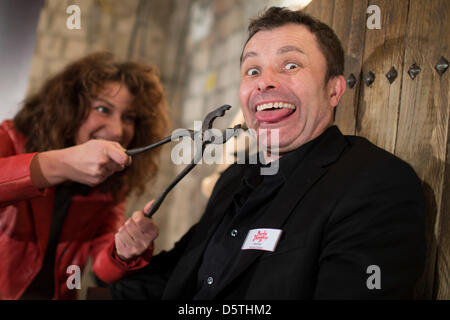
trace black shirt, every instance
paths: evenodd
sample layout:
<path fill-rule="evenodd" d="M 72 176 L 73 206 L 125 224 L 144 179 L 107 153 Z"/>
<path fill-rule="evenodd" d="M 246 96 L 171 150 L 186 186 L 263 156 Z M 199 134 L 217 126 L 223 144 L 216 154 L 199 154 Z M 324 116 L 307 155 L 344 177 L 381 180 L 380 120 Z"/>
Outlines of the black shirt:
<path fill-rule="evenodd" d="M 207 246 L 197 276 L 197 293 L 194 298 L 199 300 L 208 299 L 214 287 L 218 285 L 225 276 L 227 270 L 230 270 L 241 248 L 249 230 L 268 226 L 262 226 L 258 224 L 268 207 L 271 201 L 275 198 L 279 191 L 296 167 L 301 164 L 307 155 L 325 134 L 326 130 L 323 134 L 277 160 L 279 164 L 271 164 L 280 166 L 278 172 L 273 175 L 261 175 L 261 170 L 264 164 L 246 164 L 245 172 L 239 187 L 233 196 L 233 200 L 222 221 L 218 226 Z"/>

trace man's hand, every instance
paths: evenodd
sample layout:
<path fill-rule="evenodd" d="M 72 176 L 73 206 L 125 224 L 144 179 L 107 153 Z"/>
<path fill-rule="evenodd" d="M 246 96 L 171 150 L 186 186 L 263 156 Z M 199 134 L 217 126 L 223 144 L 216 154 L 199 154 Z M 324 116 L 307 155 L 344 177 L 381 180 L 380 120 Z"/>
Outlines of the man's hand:
<path fill-rule="evenodd" d="M 144 253 L 151 245 L 153 241 L 158 235 L 159 229 L 152 219 L 145 217 L 143 211 L 135 211 L 133 214 L 119 230 L 115 236 L 115 243 L 117 255 L 123 260 L 128 260 Z M 153 200 L 146 205 L 145 210 L 149 208 L 153 202 Z"/>

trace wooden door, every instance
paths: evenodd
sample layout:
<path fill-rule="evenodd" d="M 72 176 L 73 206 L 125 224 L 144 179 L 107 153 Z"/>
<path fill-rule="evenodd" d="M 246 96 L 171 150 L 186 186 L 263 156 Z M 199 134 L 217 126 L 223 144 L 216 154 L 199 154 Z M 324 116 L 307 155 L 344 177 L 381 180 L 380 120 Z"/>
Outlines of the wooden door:
<path fill-rule="evenodd" d="M 411 0 L 409 6 L 406 41 L 405 39 L 404 67 L 395 153 L 410 163 L 414 168 L 423 182 L 427 205 L 427 227 L 428 249 L 427 268 L 418 288 L 418 294 L 428 298 L 449 299 L 450 295 L 449 269 L 450 263 L 450 240 L 448 195 L 450 190 L 449 185 L 449 156 L 448 152 L 449 136 L 449 106 L 450 72 L 439 75 L 434 67 L 442 55 L 450 60 L 449 34 L 450 30 L 450 8 L 448 0 L 433 0 L 429 1 Z M 421 70 L 414 80 L 408 75 L 407 70 L 415 63 Z"/>
<path fill-rule="evenodd" d="M 427 257 L 425 271 L 416 288 L 416 298 L 450 299 L 449 267 L 450 263 L 450 212 L 449 103 L 449 70 L 441 75 L 434 68 L 441 57 L 450 59 L 449 37 L 450 29 L 450 4 L 448 0 L 401 0 L 397 1 L 381 0 L 333 0 L 314 0 L 305 11 L 333 27 L 342 42 L 346 55 L 346 69 L 344 74 L 347 80 L 352 73 L 358 81 L 353 88 L 348 87 L 336 112 L 336 122 L 344 134 L 356 134 L 367 138 L 379 146 L 397 155 L 412 165 L 423 182 L 427 213 Z M 369 5 L 378 5 L 381 13 L 381 29 L 367 29 L 366 20 L 369 16 L 366 11 Z M 385 75 L 394 67 L 398 76 L 391 83 Z M 408 72 L 413 64 L 420 67 L 420 71 L 413 79 Z M 370 85 L 363 81 L 370 71 L 376 76 Z"/>

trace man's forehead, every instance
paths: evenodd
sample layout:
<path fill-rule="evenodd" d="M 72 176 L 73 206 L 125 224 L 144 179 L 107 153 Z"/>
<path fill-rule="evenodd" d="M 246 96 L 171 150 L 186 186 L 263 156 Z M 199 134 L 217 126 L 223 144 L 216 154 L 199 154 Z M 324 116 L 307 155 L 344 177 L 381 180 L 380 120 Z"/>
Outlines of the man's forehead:
<path fill-rule="evenodd" d="M 258 55 L 258 49 L 261 50 L 260 46 L 269 46 L 275 43 L 278 46 L 277 53 L 282 54 L 291 51 L 296 51 L 304 55 L 308 48 L 306 47 L 313 43 L 317 48 L 317 42 L 315 36 L 306 26 L 299 24 L 288 24 L 286 25 L 267 30 L 261 30 L 256 33 L 248 40 L 243 49 L 241 64 L 246 58 Z"/>
<path fill-rule="evenodd" d="M 305 55 L 305 53 L 301 46 L 295 45 L 284 45 L 279 48 L 278 47 L 277 54 L 281 55 L 290 52 L 297 52 L 301 54 Z M 254 57 L 258 56 L 258 53 L 254 51 L 248 51 L 244 53 L 241 59 L 241 63 L 243 63 L 247 58 Z"/>

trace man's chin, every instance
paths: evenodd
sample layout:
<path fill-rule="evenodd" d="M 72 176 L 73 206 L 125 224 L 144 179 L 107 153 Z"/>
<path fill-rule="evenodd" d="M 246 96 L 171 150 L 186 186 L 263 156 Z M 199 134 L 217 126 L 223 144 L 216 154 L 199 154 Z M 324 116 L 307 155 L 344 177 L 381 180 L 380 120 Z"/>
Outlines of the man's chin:
<path fill-rule="evenodd" d="M 277 141 L 273 142 L 269 140 L 270 141 L 261 141 L 259 145 L 264 151 L 269 153 L 276 154 L 284 154 L 296 149 L 296 147 L 290 144 L 281 144 Z"/>
<path fill-rule="evenodd" d="M 290 136 L 286 134 L 286 129 L 281 129 L 277 128 L 268 130 L 263 128 L 258 131 L 258 137 L 260 145 L 265 147 L 267 149 L 276 149 L 289 151 L 295 149 L 291 146 L 295 143 L 295 138 Z"/>

